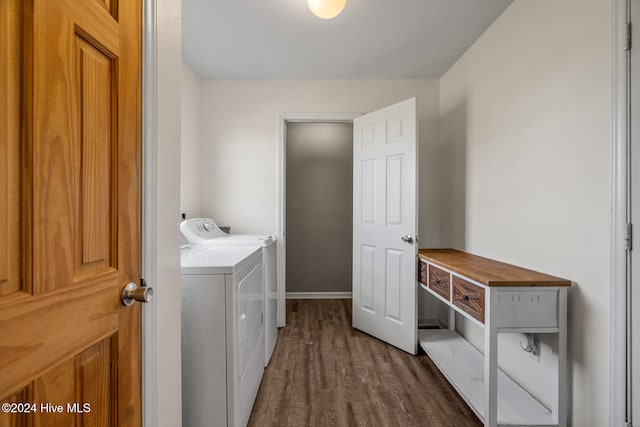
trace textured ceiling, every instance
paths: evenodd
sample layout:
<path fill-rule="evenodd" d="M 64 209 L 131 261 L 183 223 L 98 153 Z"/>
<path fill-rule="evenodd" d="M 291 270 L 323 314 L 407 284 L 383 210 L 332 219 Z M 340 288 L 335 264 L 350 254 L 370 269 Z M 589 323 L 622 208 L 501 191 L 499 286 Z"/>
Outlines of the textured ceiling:
<path fill-rule="evenodd" d="M 342 14 L 331 20 L 323 20 L 314 16 L 306 6 L 306 0 L 183 0 L 183 59 L 202 77 L 208 79 L 356 79 L 379 78 L 440 78 L 510 4 L 512 0 L 349 0 Z"/>

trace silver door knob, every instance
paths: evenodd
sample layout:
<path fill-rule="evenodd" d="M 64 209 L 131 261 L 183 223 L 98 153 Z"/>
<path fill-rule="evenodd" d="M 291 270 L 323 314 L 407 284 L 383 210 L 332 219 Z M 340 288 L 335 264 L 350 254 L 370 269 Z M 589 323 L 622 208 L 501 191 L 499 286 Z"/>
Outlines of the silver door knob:
<path fill-rule="evenodd" d="M 406 235 L 401 237 L 402 242 L 410 244 L 412 244 L 414 241 L 413 237 L 410 235 Z"/>
<path fill-rule="evenodd" d="M 123 305 L 128 306 L 133 305 L 136 301 L 143 302 L 151 302 L 153 295 L 153 288 L 148 286 L 137 286 L 135 283 L 131 282 L 124 287 L 122 294 L 122 301 Z"/>

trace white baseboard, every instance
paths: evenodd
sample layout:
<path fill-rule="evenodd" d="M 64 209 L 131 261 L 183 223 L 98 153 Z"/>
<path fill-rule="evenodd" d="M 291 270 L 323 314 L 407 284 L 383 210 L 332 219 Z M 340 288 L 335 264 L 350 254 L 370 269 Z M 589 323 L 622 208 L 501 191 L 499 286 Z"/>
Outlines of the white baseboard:
<path fill-rule="evenodd" d="M 286 292 L 286 299 L 352 299 L 352 292 Z"/>

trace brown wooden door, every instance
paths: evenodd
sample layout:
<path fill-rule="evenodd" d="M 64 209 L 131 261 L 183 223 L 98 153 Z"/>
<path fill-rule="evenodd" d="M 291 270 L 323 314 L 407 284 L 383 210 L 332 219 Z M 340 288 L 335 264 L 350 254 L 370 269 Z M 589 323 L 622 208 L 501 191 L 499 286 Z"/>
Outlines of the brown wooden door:
<path fill-rule="evenodd" d="M 120 296 L 125 283 L 140 280 L 141 204 L 141 0 L 0 0 L 0 402 L 29 403 L 33 405 L 2 405 L 0 426 L 135 426 L 141 424 L 140 304 L 124 308 Z"/>

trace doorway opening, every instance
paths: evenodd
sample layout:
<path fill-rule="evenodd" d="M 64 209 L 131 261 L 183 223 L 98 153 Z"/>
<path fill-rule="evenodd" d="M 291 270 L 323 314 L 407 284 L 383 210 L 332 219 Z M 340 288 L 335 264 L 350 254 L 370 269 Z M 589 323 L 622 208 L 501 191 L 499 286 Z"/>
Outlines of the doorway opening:
<path fill-rule="evenodd" d="M 292 238 L 299 238 L 288 233 L 287 127 L 295 123 L 321 123 L 348 122 L 353 126 L 352 149 L 352 181 L 344 184 L 352 188 L 352 251 L 351 277 L 353 316 L 353 327 L 390 343 L 412 354 L 417 351 L 417 293 L 414 279 L 417 266 L 417 160 L 417 99 L 413 97 L 365 114 L 280 114 L 278 233 L 278 327 L 284 327 L 286 322 L 285 294 L 287 289 L 287 275 L 294 270 L 288 270 L 288 245 Z M 303 257 L 298 260 L 303 266 L 319 260 Z M 315 244 L 311 238 L 301 242 L 303 246 Z M 318 178 L 311 178 L 310 182 L 320 182 Z M 332 268 L 321 264 L 320 269 Z"/>
<path fill-rule="evenodd" d="M 318 114 L 291 113 L 280 115 L 278 234 L 278 326 L 283 327 L 286 322 L 285 298 L 350 298 L 352 283 L 352 217 L 353 119 L 361 114 L 355 113 Z"/>
<path fill-rule="evenodd" d="M 286 298 L 350 298 L 352 286 L 352 263 L 353 205 L 352 201 L 353 149 L 353 123 L 314 123 L 300 122 L 288 124 L 286 132 L 286 201 L 285 224 L 287 239 L 287 249 L 285 257 Z"/>

